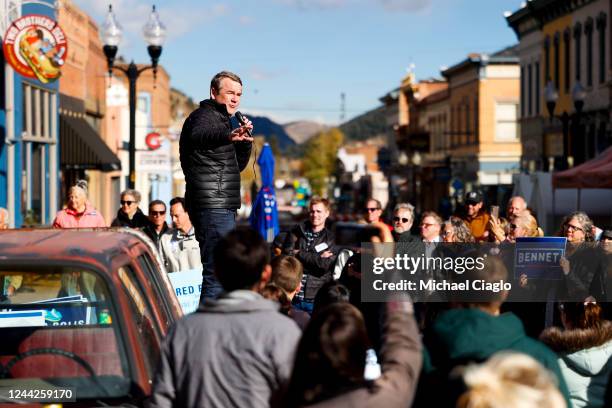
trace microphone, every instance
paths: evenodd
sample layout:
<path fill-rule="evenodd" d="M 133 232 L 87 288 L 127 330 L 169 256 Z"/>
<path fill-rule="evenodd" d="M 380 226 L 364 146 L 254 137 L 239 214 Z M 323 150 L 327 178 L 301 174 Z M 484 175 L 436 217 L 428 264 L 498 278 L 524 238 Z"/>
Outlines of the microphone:
<path fill-rule="evenodd" d="M 240 124 L 240 125 L 244 125 L 246 122 L 245 118 L 244 117 L 240 111 L 236 111 L 235 114 L 236 117 Z M 253 137 L 251 131 L 248 129 L 246 129 L 248 136 L 252 138 Z"/>

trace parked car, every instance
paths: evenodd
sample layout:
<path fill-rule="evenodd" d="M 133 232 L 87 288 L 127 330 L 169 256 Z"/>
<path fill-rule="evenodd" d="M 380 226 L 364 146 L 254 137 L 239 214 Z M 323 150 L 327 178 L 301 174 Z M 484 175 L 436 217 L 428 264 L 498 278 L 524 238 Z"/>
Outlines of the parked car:
<path fill-rule="evenodd" d="M 126 404 L 142 406 L 151 393 L 152 381 L 162 342 L 171 325 L 183 315 L 166 273 L 159 261 L 151 242 L 142 233 L 128 229 L 112 230 L 54 230 L 8 230 L 0 232 L 0 381 L 0 388 L 37 389 L 50 386 L 74 388 L 74 396 L 81 406 Z"/>

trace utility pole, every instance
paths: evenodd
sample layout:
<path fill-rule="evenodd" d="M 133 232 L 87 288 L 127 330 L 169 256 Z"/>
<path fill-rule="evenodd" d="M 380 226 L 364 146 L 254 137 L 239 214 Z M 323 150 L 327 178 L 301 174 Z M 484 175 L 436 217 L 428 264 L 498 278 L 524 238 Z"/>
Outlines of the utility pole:
<path fill-rule="evenodd" d="M 346 103 L 345 105 L 346 96 L 344 92 L 342 92 L 340 96 L 341 100 L 340 111 L 340 123 L 341 125 L 344 121 L 346 116 Z"/>

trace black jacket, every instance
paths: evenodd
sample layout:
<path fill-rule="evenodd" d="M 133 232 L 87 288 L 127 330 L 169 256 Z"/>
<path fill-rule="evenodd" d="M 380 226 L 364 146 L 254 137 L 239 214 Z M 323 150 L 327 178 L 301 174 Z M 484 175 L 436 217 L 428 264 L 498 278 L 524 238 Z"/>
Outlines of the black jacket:
<path fill-rule="evenodd" d="M 229 138 L 232 128 L 229 115 L 226 106 L 209 99 L 200 102 L 200 107 L 191 113 L 184 123 L 179 142 L 180 161 L 186 182 L 186 204 L 188 209 L 215 208 L 236 209 L 241 207 L 240 192 L 240 173 L 247 165 L 251 151 L 251 142 L 245 142 L 232 143 Z"/>
<path fill-rule="evenodd" d="M 295 226 L 288 235 L 283 246 L 283 252 L 289 255 L 293 255 L 303 264 L 304 274 L 307 276 L 304 291 L 304 298 L 308 300 L 313 300 L 318 290 L 327 282 L 333 279 L 333 267 L 335 263 L 337 255 L 337 250 L 335 247 L 335 239 L 333 233 L 325 227 L 318 238 L 309 245 L 304 232 L 311 229 L 310 222 L 306 221 Z M 320 254 L 327 250 L 332 251 L 334 256 L 327 258 L 322 258 Z M 316 251 L 315 247 L 323 243 L 327 244 L 327 248 L 318 252 Z M 295 255 L 292 250 L 300 250 Z"/>
<path fill-rule="evenodd" d="M 158 249 L 159 249 L 159 242 L 162 235 L 170 229 L 165 221 L 162 228 L 161 233 L 157 233 L 155 226 L 153 223 L 149 223 L 147 226 L 143 227 L 142 231 L 150 238 Z"/>
<path fill-rule="evenodd" d="M 121 227 L 138 228 L 142 228 L 150 224 L 150 220 L 144 214 L 139 207 L 131 220 L 128 215 L 122 211 L 118 209 L 117 217 L 112 221 L 111 227 Z"/>

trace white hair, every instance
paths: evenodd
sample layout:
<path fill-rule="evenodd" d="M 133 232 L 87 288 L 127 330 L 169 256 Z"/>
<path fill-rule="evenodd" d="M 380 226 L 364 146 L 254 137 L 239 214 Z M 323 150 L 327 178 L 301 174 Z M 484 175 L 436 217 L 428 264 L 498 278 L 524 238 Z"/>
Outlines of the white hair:
<path fill-rule="evenodd" d="M 525 354 L 513 352 L 499 352 L 490 357 L 488 361 L 480 365 L 471 365 L 463 369 L 463 379 L 468 389 L 457 401 L 457 408 L 503 408 L 507 407 L 524 408 L 558 408 L 565 407 L 565 402 L 558 388 L 554 375 L 533 358 Z"/>

